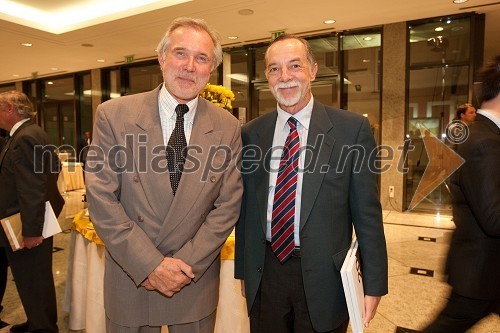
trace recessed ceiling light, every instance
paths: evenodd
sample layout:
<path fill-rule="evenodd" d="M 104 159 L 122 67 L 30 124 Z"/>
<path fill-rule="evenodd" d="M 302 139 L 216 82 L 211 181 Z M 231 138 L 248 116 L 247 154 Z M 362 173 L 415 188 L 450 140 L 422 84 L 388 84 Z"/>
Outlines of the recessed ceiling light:
<path fill-rule="evenodd" d="M 239 38 L 236 36 L 228 36 L 227 38 L 231 40 L 234 40 Z"/>
<path fill-rule="evenodd" d="M 251 15 L 255 12 L 253 10 L 249 9 L 241 9 L 243 10 L 239 10 L 238 13 L 241 15 L 246 16 Z"/>
<path fill-rule="evenodd" d="M 14 74 L 11 76 L 15 77 L 19 77 L 19 74 Z"/>
<path fill-rule="evenodd" d="M 102 63 L 106 62 L 105 61 L 104 59 L 97 59 L 97 62 Z"/>
<path fill-rule="evenodd" d="M 24 42 L 26 43 L 21 43 L 19 44 L 26 47 L 30 47 L 33 46 L 33 44 L 31 43 Z"/>
<path fill-rule="evenodd" d="M 365 37 L 362 39 L 366 41 L 371 41 L 373 38 L 369 36 Z"/>
<path fill-rule="evenodd" d="M 443 31 L 445 29 L 442 27 L 436 27 L 434 30 L 437 32 Z"/>
<path fill-rule="evenodd" d="M 53 82 L 52 81 L 48 81 L 47 84 L 49 85 L 53 85 Z"/>
<path fill-rule="evenodd" d="M 458 4 L 464 3 L 468 1 L 469 0 L 453 0 L 453 3 Z"/>
<path fill-rule="evenodd" d="M 329 19 L 322 22 L 325 24 L 334 24 L 336 21 L 332 19 Z"/>
<path fill-rule="evenodd" d="M 52 67 L 51 70 L 56 71 L 60 69 L 56 67 Z"/>
<path fill-rule="evenodd" d="M 369 59 L 363 59 L 362 62 L 364 63 L 368 63 L 372 61 Z"/>
<path fill-rule="evenodd" d="M 445 22 L 448 24 L 450 24 L 452 22 L 451 19 L 449 19 Z"/>
<path fill-rule="evenodd" d="M 94 45 L 89 43 L 82 43 L 81 46 L 84 47 L 94 47 Z"/>

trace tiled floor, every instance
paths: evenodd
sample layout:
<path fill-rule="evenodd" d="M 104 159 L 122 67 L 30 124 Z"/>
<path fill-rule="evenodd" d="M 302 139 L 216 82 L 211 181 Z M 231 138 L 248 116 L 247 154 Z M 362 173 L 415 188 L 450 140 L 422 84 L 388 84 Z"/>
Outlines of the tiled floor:
<path fill-rule="evenodd" d="M 382 299 L 377 315 L 365 333 L 376 333 L 413 332 L 419 330 L 434 317 L 444 304 L 450 289 L 443 274 L 443 265 L 454 226 L 449 216 L 440 216 L 412 213 L 384 212 L 384 224 L 388 248 L 389 264 L 389 294 Z M 60 333 L 68 332 L 68 314 L 62 311 L 62 302 L 64 295 L 69 239 L 69 233 L 62 233 L 55 236 L 54 246 L 64 249 L 54 253 L 54 272 L 58 304 Z M 3 301 L 4 309 L 0 318 L 9 323 L 19 323 L 25 321 L 25 315 L 19 300 L 12 277 L 10 275 L 6 294 Z M 74 191 L 66 194 L 67 203 L 60 217 L 60 222 L 63 230 L 69 229 L 74 215 L 83 208 L 82 191 Z M 490 315 L 469 332 L 475 333 L 500 333 L 500 320 L 498 316 Z M 0 330 L 0 333 L 8 332 L 8 327 Z M 417 274 L 409 273 L 413 269 Z"/>

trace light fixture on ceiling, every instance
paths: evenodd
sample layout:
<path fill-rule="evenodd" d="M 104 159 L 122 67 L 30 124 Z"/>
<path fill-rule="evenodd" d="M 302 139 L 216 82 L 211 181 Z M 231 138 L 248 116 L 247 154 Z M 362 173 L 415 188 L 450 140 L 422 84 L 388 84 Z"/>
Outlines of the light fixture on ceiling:
<path fill-rule="evenodd" d="M 56 71 L 60 69 L 56 67 L 52 67 L 51 70 Z"/>
<path fill-rule="evenodd" d="M 443 31 L 445 29 L 442 27 L 436 27 L 434 30 L 437 32 Z"/>
<path fill-rule="evenodd" d="M 452 22 L 451 19 L 447 19 L 446 23 L 449 24 Z"/>
<path fill-rule="evenodd" d="M 248 16 L 253 14 L 254 12 L 253 10 L 249 9 L 242 9 L 238 11 L 238 14 L 245 16 Z"/>
<path fill-rule="evenodd" d="M 52 81 L 48 81 L 47 84 L 49 85 L 53 85 L 53 82 Z"/>
<path fill-rule="evenodd" d="M 325 24 L 333 24 L 337 21 L 332 19 L 328 19 L 322 22 Z"/>
<path fill-rule="evenodd" d="M 372 61 L 369 59 L 363 59 L 362 62 L 364 63 L 368 63 Z"/>
<path fill-rule="evenodd" d="M 24 42 L 19 44 L 26 47 L 30 47 L 34 45 L 32 43 Z"/>
<path fill-rule="evenodd" d="M 368 41 L 374 40 L 373 39 L 373 38 L 369 36 L 365 37 L 364 36 L 363 40 Z"/>
<path fill-rule="evenodd" d="M 455 4 L 459 4 L 467 2 L 469 0 L 453 0 L 454 5 Z"/>
<path fill-rule="evenodd" d="M 231 40 L 235 40 L 238 39 L 238 36 L 228 36 L 227 38 Z"/>
<path fill-rule="evenodd" d="M 15 77 L 19 77 L 19 74 L 14 74 L 11 76 Z"/>
<path fill-rule="evenodd" d="M 106 62 L 105 61 L 104 59 L 97 59 L 97 62 L 102 63 Z"/>

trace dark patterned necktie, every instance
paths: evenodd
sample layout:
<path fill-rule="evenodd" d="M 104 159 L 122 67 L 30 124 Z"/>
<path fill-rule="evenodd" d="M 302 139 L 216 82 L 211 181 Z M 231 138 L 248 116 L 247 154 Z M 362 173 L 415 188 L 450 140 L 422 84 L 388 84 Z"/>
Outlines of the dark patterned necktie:
<path fill-rule="evenodd" d="M 182 175 L 186 154 L 187 143 L 184 130 L 184 115 L 190 110 L 186 104 L 178 104 L 175 110 L 176 114 L 176 120 L 175 127 L 168 142 L 167 153 L 168 170 L 169 170 L 171 186 L 174 194 L 175 195 Z"/>
<path fill-rule="evenodd" d="M 295 246 L 294 235 L 294 226 L 295 208 L 296 190 L 298 175 L 298 166 L 300 142 L 297 127 L 297 120 L 291 116 L 288 120 L 290 131 L 284 145 L 279 167 L 274 196 L 271 226 L 271 247 L 280 262 L 283 263 L 291 257 Z"/>

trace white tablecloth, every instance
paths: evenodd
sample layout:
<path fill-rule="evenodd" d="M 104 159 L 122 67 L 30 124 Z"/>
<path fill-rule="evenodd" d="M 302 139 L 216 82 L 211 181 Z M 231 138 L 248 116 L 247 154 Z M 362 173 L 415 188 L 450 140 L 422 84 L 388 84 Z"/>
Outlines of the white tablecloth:
<path fill-rule="evenodd" d="M 79 162 L 62 162 L 61 172 L 58 179 L 58 187 L 60 192 L 64 192 L 79 189 L 85 188 L 83 173 L 83 164 Z"/>
<path fill-rule="evenodd" d="M 105 247 L 94 243 L 86 239 L 78 232 L 72 229 L 71 238 L 65 296 L 63 308 L 69 315 L 69 330 L 83 330 L 87 333 L 105 333 L 105 317 L 103 297 L 104 257 Z M 234 260 L 222 260 L 221 267 L 221 278 L 219 304 L 217 314 L 215 333 L 249 333 L 249 321 L 246 310 L 245 299 L 241 296 L 240 281 L 233 278 L 234 273 Z M 164 327 L 162 333 L 168 332 L 168 328 Z"/>

